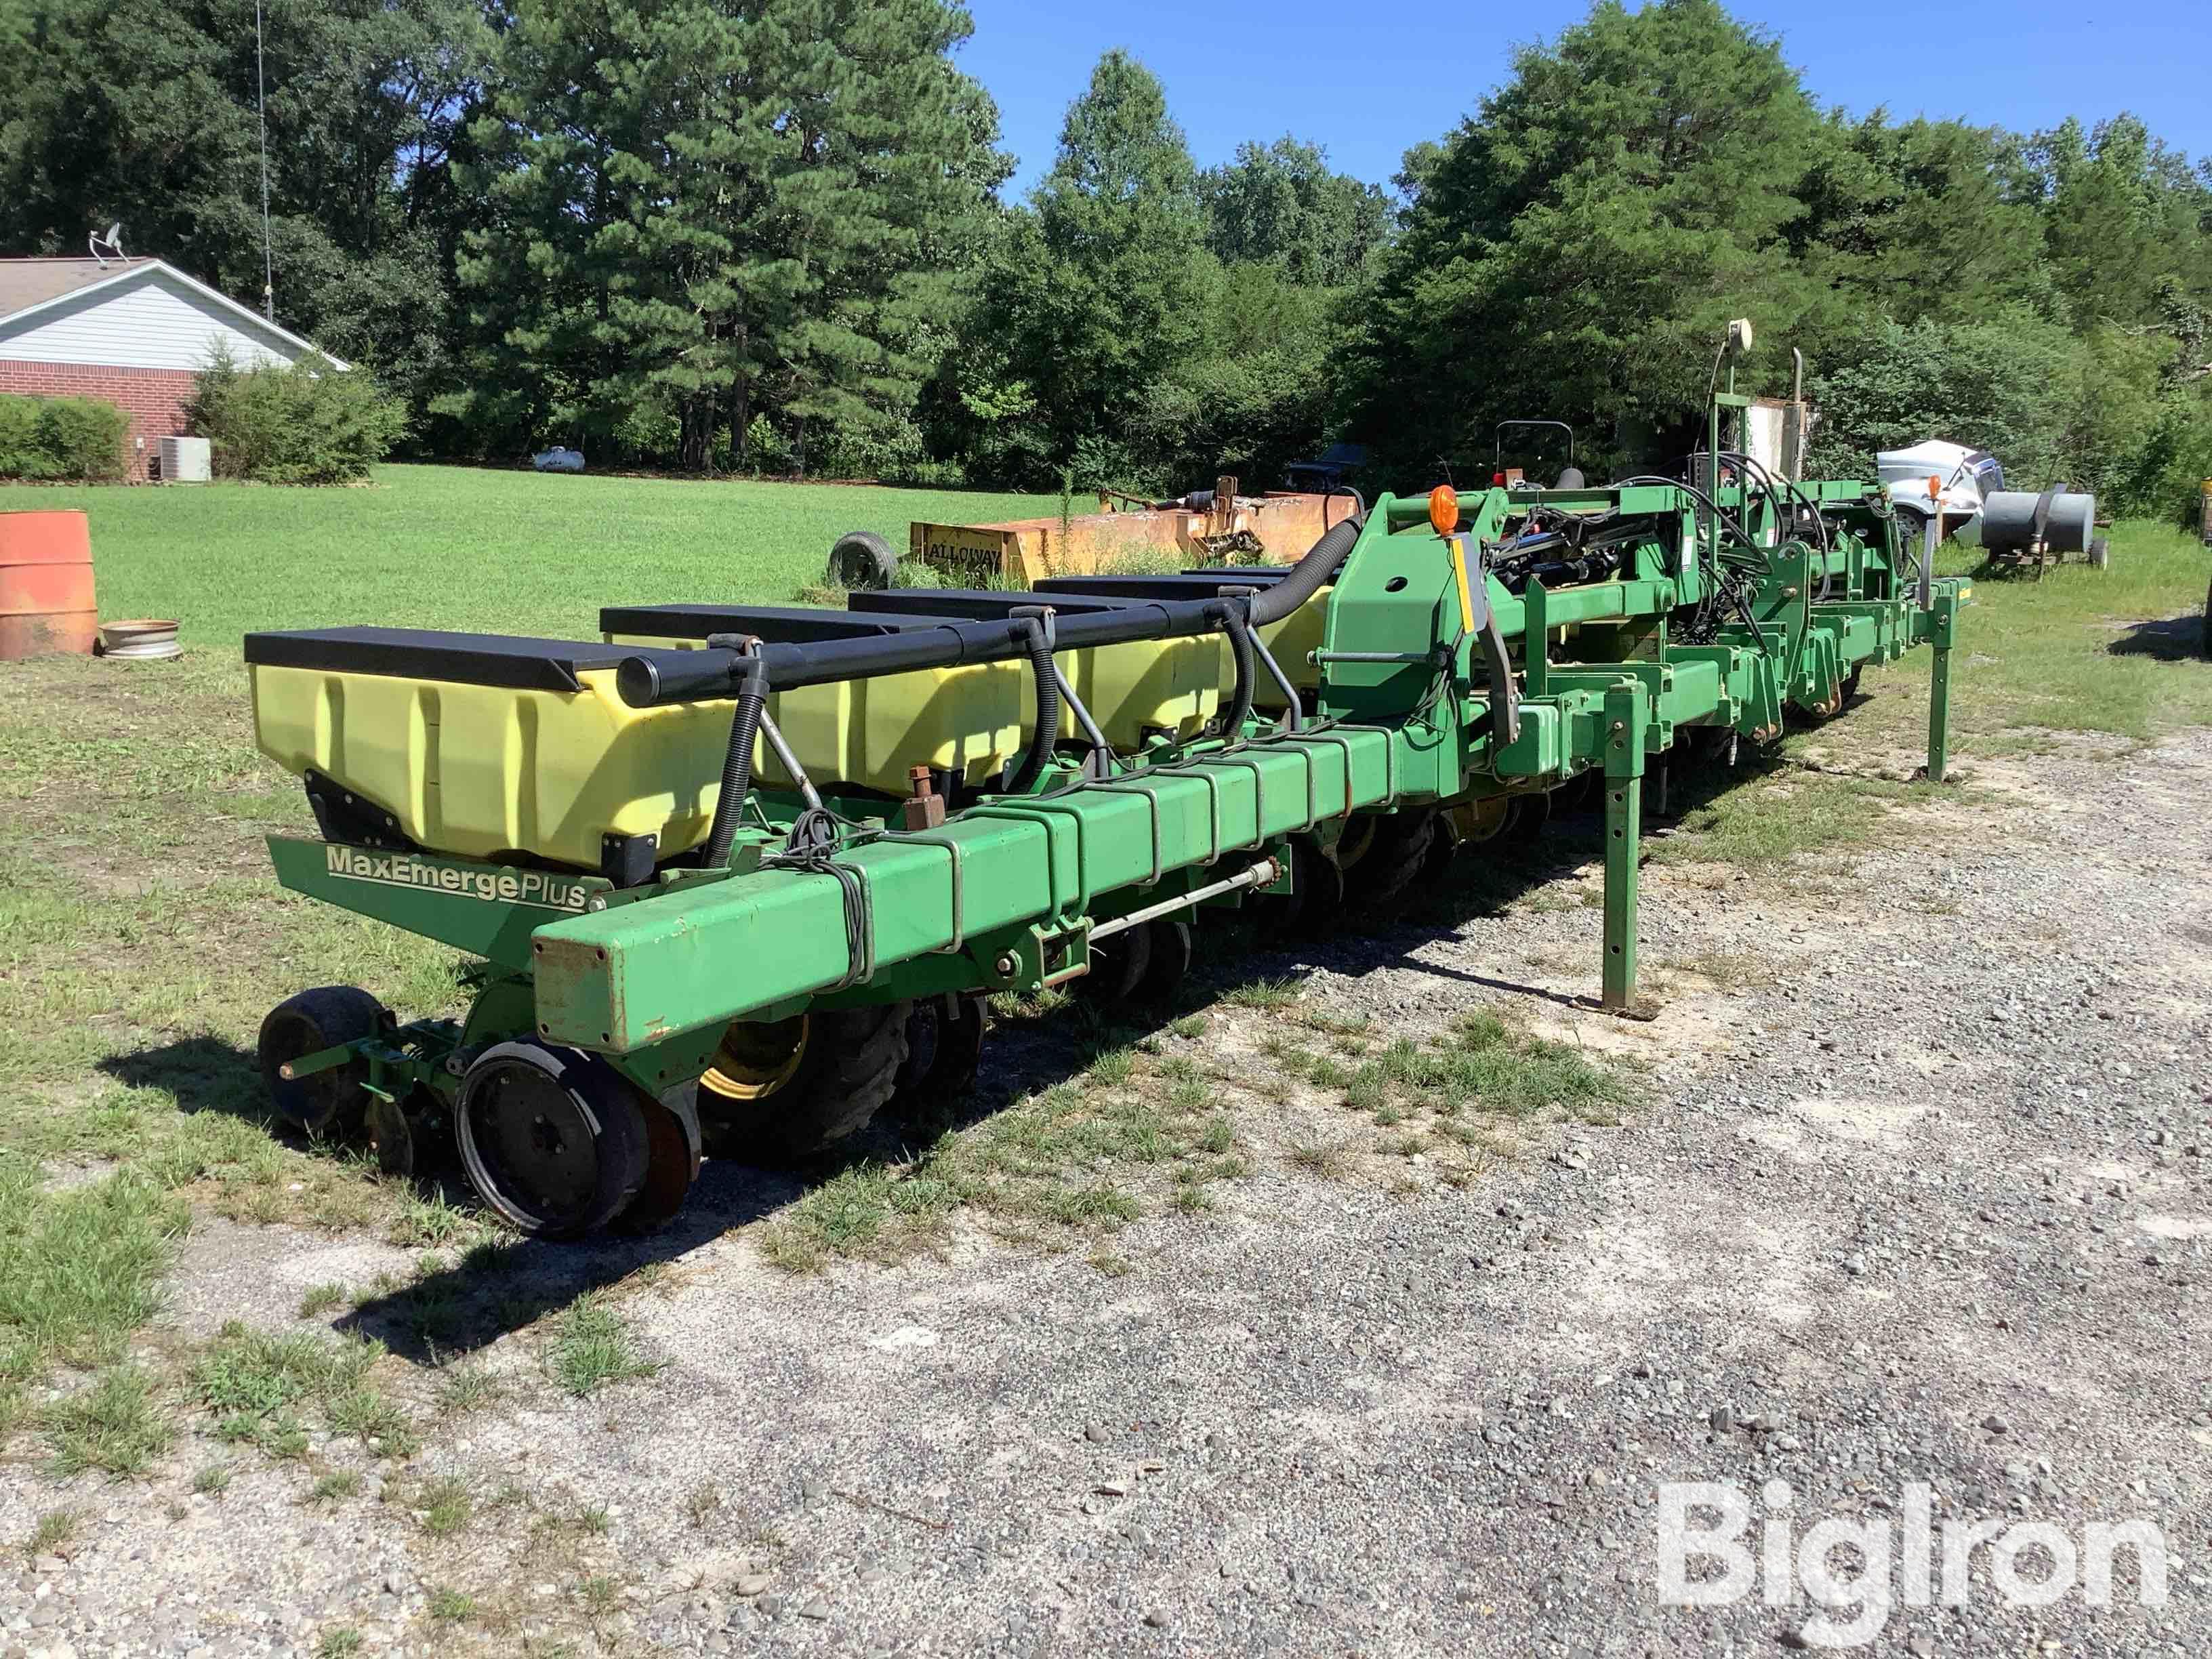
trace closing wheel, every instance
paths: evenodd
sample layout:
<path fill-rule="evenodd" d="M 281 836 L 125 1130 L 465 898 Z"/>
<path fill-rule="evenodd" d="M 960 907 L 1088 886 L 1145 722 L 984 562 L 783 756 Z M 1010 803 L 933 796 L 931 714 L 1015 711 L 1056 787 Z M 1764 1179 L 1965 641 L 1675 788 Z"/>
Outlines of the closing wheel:
<path fill-rule="evenodd" d="M 875 532 L 856 531 L 846 533 L 833 544 L 826 573 L 830 584 L 850 590 L 880 590 L 890 586 L 896 579 L 897 556 L 886 538 Z"/>
<path fill-rule="evenodd" d="M 639 1103 L 647 1146 L 647 1168 L 642 1185 L 617 1219 L 623 1231 L 641 1232 L 663 1225 L 680 1211 L 697 1176 L 702 1163 L 702 1140 L 696 1119 L 696 1085 L 657 1100 L 640 1093 Z"/>
<path fill-rule="evenodd" d="M 1091 947 L 1089 972 L 1070 983 L 1068 988 L 1088 1003 L 1104 1009 L 1133 998 L 1149 969 L 1152 946 L 1152 927 L 1149 922 L 1140 922 L 1095 942 Z"/>
<path fill-rule="evenodd" d="M 773 1024 L 732 1023 L 700 1083 L 699 1104 L 703 1125 L 722 1155 L 759 1161 L 785 1161 L 805 1157 L 857 1132 L 890 1100 L 908 1054 L 908 1026 L 912 1004 L 902 1001 L 837 1010 L 817 1010 Z"/>
<path fill-rule="evenodd" d="M 1858 696 L 1863 680 L 1865 664 L 1860 663 L 1853 667 L 1842 679 L 1838 703 L 1838 711 L 1848 708 Z"/>
<path fill-rule="evenodd" d="M 1512 814 L 1503 833 L 1502 839 L 1510 844 L 1529 844 L 1540 837 L 1551 817 L 1552 801 L 1549 793 L 1539 791 L 1514 796 Z"/>
<path fill-rule="evenodd" d="M 620 1214 L 646 1183 L 650 1144 L 639 1091 L 603 1061 L 579 1051 L 524 1040 L 495 1044 L 471 1065 L 462 1081 L 456 1128 L 464 1167 L 483 1200 L 520 1231 L 543 1237 L 572 1237 L 603 1227 Z"/>
<path fill-rule="evenodd" d="M 414 1172 L 416 1158 L 413 1132 L 401 1103 L 395 1100 L 370 1096 L 365 1115 L 368 1136 L 380 1173 L 404 1178 Z"/>
<path fill-rule="evenodd" d="M 1412 808 L 1395 814 L 1376 815 L 1372 842 L 1346 884 L 1362 908 L 1385 910 L 1401 902 L 1426 868 L 1430 868 L 1438 840 L 1444 840 L 1435 811 Z"/>
<path fill-rule="evenodd" d="M 1172 916 L 1158 919 L 1151 925 L 1152 934 L 1148 969 L 1136 992 L 1138 1000 L 1151 1002 L 1164 1001 L 1174 994 L 1191 966 L 1194 953 L 1194 933 L 1191 923 L 1185 917 Z"/>
<path fill-rule="evenodd" d="M 1269 900 L 1261 915 L 1262 927 L 1268 936 L 1279 941 L 1312 935 L 1327 927 L 1345 901 L 1346 880 L 1343 870 L 1308 837 L 1301 836 L 1288 842 L 1291 868 L 1291 893 Z"/>
<path fill-rule="evenodd" d="M 367 1091 L 368 1062 L 358 1056 L 343 1065 L 289 1081 L 281 1074 L 283 1066 L 324 1050 L 374 1036 L 390 1027 L 389 1017 L 378 1000 L 367 991 L 351 986 L 331 986 L 303 991 L 282 1002 L 265 1017 L 258 1034 L 256 1055 L 270 1098 L 283 1121 L 315 1138 L 344 1135 L 359 1127 L 370 1097 Z"/>
<path fill-rule="evenodd" d="M 980 994 L 947 994 L 915 1000 L 907 1023 L 908 1057 L 899 1068 L 889 1110 L 903 1113 L 951 1103 L 964 1097 L 972 1086 L 979 1066 L 987 1024 L 987 999 Z"/>

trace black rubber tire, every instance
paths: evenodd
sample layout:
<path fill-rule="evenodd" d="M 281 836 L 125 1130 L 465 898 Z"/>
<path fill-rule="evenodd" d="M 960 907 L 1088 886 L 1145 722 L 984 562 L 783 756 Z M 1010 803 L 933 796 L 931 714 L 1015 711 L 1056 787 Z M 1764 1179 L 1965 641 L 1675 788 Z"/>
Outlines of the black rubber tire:
<path fill-rule="evenodd" d="M 901 1001 L 833 1011 L 811 1011 L 805 1051 L 790 1079 L 771 1091 L 750 1101 L 731 1100 L 702 1086 L 699 1097 L 702 1122 L 721 1154 L 761 1164 L 788 1163 L 810 1157 L 861 1130 L 892 1097 L 908 1054 L 908 1024 L 913 1005 Z"/>
<path fill-rule="evenodd" d="M 2203 655 L 2209 659 L 2212 659 L 2212 587 L 2209 587 L 2206 600 L 2200 648 Z"/>
<path fill-rule="evenodd" d="M 879 590 L 890 587 L 896 580 L 898 556 L 886 538 L 872 531 L 853 531 L 842 535 L 832 546 L 826 570 L 830 584 L 852 591 Z"/>
<path fill-rule="evenodd" d="M 1841 683 L 1838 713 L 1847 711 L 1859 694 L 1863 677 L 1865 665 L 1862 663 L 1854 666 L 1843 678 Z"/>
<path fill-rule="evenodd" d="M 1437 841 L 1443 836 L 1435 811 L 1415 809 L 1376 817 L 1373 841 L 1346 881 L 1352 902 L 1363 911 L 1389 911 L 1402 902 L 1431 861 Z"/>
<path fill-rule="evenodd" d="M 1191 922 L 1183 917 L 1172 916 L 1158 919 L 1151 925 L 1153 932 L 1148 969 L 1136 992 L 1136 1000 L 1145 1002 L 1164 1002 L 1172 996 L 1190 969 L 1194 957 L 1194 933 Z"/>
<path fill-rule="evenodd" d="M 368 1063 L 360 1059 L 304 1079 L 287 1082 L 279 1073 L 283 1065 L 324 1049 L 375 1036 L 390 1026 L 384 1006 L 368 992 L 352 986 L 328 986 L 302 991 L 280 1003 L 264 1018 L 257 1041 L 257 1059 L 272 1103 L 283 1121 L 316 1139 L 348 1135 L 359 1128 L 370 1097 L 367 1092 Z"/>
<path fill-rule="evenodd" d="M 477 1058 L 464 1075 L 455 1121 L 463 1167 L 483 1201 L 520 1231 L 534 1237 L 573 1238 L 600 1230 L 621 1215 L 646 1184 L 651 1152 L 641 1091 L 595 1055 L 526 1040 L 495 1044 Z M 526 1137 L 532 1152 L 547 1152 L 559 1165 L 539 1162 L 526 1168 L 519 1157 Z"/>

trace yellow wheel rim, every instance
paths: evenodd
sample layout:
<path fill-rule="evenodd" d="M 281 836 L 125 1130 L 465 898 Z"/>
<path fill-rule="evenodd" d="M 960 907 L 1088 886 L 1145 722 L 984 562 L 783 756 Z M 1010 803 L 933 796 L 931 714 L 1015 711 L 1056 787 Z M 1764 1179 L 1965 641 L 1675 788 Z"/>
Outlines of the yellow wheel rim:
<path fill-rule="evenodd" d="M 771 1096 L 788 1084 L 804 1060 L 810 1036 L 810 1016 L 801 1014 L 776 1023 L 733 1022 L 725 1032 L 711 1063 L 700 1079 L 702 1087 L 722 1097 L 737 1101 L 755 1101 Z"/>

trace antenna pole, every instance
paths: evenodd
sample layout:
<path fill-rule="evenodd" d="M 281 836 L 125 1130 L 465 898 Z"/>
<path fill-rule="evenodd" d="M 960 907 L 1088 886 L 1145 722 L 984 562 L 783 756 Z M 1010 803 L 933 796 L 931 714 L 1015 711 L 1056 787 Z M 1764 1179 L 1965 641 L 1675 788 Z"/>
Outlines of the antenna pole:
<path fill-rule="evenodd" d="M 260 177 L 264 237 L 264 315 L 273 323 L 273 264 L 270 248 L 268 166 L 263 44 L 263 14 L 261 0 L 256 0 L 256 51 L 257 94 L 260 147 Z"/>

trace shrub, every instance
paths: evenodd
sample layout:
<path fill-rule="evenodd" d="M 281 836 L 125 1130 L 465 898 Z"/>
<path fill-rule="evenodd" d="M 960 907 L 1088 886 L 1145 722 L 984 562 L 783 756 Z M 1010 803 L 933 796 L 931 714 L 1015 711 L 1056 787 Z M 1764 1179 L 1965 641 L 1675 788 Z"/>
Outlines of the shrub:
<path fill-rule="evenodd" d="M 116 405 L 94 398 L 0 396 L 0 477 L 76 482 L 118 482 L 125 476 L 130 417 Z"/>
<path fill-rule="evenodd" d="M 382 459 L 405 431 L 405 410 L 364 370 L 339 371 L 320 356 L 307 356 L 289 366 L 262 364 L 244 368 L 220 353 L 199 377 L 185 412 L 193 431 L 210 440 L 212 467 L 217 477 L 273 483 L 343 483 L 364 478 L 374 464 Z"/>

